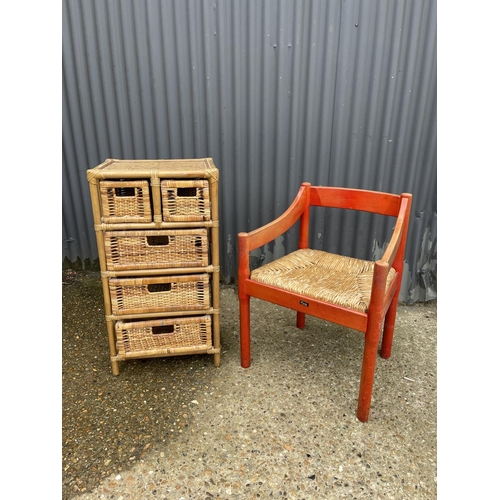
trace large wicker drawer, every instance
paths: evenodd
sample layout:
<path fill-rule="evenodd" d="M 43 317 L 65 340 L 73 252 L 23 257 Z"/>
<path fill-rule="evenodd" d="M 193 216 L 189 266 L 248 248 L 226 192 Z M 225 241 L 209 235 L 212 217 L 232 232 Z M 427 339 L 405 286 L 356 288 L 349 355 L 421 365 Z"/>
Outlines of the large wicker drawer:
<path fill-rule="evenodd" d="M 139 231 L 105 231 L 104 236 L 107 268 L 111 271 L 117 271 L 139 269 L 157 269 L 203 267 L 208 265 L 208 233 L 206 228 L 197 228 L 195 229 Z"/>
<path fill-rule="evenodd" d="M 170 354 L 193 351 L 203 349 L 208 349 L 212 348 L 211 323 L 211 315 L 177 318 L 169 318 L 146 321 L 129 320 L 129 321 L 116 321 L 117 350 L 119 355 L 132 355 L 136 353 L 148 353 L 152 355 Z"/>
<path fill-rule="evenodd" d="M 209 274 L 195 274 L 191 275 L 165 276 L 142 278 L 109 278 L 109 284 L 112 312 L 117 315 L 130 314 L 140 314 L 160 312 L 210 310 L 210 297 Z"/>

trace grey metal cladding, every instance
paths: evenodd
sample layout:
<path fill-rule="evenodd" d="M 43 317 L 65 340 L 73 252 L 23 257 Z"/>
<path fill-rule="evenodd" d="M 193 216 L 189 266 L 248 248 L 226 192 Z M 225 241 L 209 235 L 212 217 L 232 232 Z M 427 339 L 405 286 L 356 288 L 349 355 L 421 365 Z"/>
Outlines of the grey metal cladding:
<path fill-rule="evenodd" d="M 252 230 L 279 215 L 288 206 L 302 182 L 411 193 L 414 197 L 406 257 L 406 270 L 400 299 L 409 303 L 436 298 L 436 196 L 437 137 L 436 126 L 436 1 L 386 0 L 242 1 L 214 0 L 68 0 L 63 3 L 62 36 L 63 94 L 63 257 L 72 262 L 98 258 L 85 171 L 108 158 L 165 158 L 212 157 L 220 172 L 221 273 L 228 282 L 237 277 L 236 244 L 238 232 Z M 376 258 L 385 246 L 389 225 L 366 214 L 318 212 L 311 230 L 311 245 L 366 258 Z M 295 231 L 256 253 L 256 266 L 291 248 Z"/>

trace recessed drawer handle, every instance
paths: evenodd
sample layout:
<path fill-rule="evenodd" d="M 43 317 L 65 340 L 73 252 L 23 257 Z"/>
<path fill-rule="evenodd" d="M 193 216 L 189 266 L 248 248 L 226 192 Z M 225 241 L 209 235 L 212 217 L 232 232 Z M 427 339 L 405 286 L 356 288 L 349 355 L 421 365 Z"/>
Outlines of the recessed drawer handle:
<path fill-rule="evenodd" d="M 148 292 L 153 293 L 165 292 L 169 292 L 171 289 L 171 283 L 158 283 L 156 284 L 151 284 L 147 285 Z"/>
<path fill-rule="evenodd" d="M 135 196 L 135 188 L 133 187 L 119 187 L 115 188 L 115 196 L 118 197 L 130 197 Z"/>
<path fill-rule="evenodd" d="M 169 237 L 170 236 L 167 235 L 163 236 L 147 236 L 147 244 L 150 246 L 165 246 L 169 245 Z"/>
<path fill-rule="evenodd" d="M 168 334 L 174 333 L 174 326 L 172 325 L 164 325 L 162 326 L 154 326 L 152 327 L 152 331 L 153 335 Z"/>
<path fill-rule="evenodd" d="M 197 189 L 194 187 L 181 187 L 177 188 L 177 196 L 180 197 L 196 197 L 197 195 Z"/>

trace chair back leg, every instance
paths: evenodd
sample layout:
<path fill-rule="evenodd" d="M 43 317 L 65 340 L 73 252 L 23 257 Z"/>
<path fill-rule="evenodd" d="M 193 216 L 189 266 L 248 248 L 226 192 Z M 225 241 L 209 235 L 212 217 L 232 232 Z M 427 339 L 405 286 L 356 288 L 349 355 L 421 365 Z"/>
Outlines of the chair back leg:
<path fill-rule="evenodd" d="M 387 359 L 389 358 L 391 354 L 395 323 L 398 304 L 398 294 L 396 293 L 393 298 L 386 314 L 384 325 L 383 333 L 382 342 L 380 353 L 380 357 Z"/>
<path fill-rule="evenodd" d="M 306 317 L 305 313 L 301 312 L 297 312 L 296 319 L 296 327 L 300 329 L 303 329 L 305 326 L 305 319 Z"/>
<path fill-rule="evenodd" d="M 241 366 L 244 368 L 248 368 L 251 362 L 250 355 L 250 297 L 247 295 L 243 297 L 241 293 L 239 298 L 240 312 L 240 354 Z"/>

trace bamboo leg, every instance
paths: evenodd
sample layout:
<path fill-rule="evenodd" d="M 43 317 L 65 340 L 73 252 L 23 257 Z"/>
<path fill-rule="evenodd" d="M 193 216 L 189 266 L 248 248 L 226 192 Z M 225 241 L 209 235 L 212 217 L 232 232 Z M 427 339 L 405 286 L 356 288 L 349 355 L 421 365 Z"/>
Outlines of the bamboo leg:
<path fill-rule="evenodd" d="M 111 358 L 117 355 L 114 321 L 110 319 L 106 318 L 108 337 Z M 102 282 L 105 311 L 106 316 L 111 315 L 112 311 L 110 294 L 109 289 L 109 278 L 102 276 L 101 279 Z M 112 373 L 115 375 L 119 375 L 118 361 L 111 361 Z M 99 249 L 102 249 L 104 245 L 100 239 L 103 238 L 102 232 L 97 232 Z M 100 260 L 101 264 L 101 271 L 103 267 L 102 263 L 106 261 L 103 257 L 103 260 Z"/>
<path fill-rule="evenodd" d="M 248 368 L 250 364 L 250 299 L 249 295 L 244 297 L 240 297 L 239 304 L 240 302 L 240 348 L 241 366 L 244 368 Z"/>
<path fill-rule="evenodd" d="M 115 340 L 114 321 L 110 320 L 106 320 L 110 352 L 112 357 L 117 355 Z M 111 366 L 113 375 L 119 375 L 119 367 L 117 361 L 111 360 Z"/>
<path fill-rule="evenodd" d="M 213 342 L 214 348 L 220 348 L 220 314 L 215 314 L 212 316 L 213 320 Z M 220 352 L 214 354 L 214 366 L 219 368 L 221 359 Z"/>
<path fill-rule="evenodd" d="M 214 179 L 210 179 L 210 195 L 212 211 L 212 220 L 214 224 L 211 229 L 212 253 L 212 263 L 215 269 L 212 275 L 212 288 L 213 306 L 218 312 L 212 316 L 213 320 L 213 344 L 215 348 L 220 350 L 220 270 L 219 241 L 219 227 L 218 198 L 218 181 Z M 219 352 L 214 354 L 214 367 L 220 367 L 221 354 Z"/>

